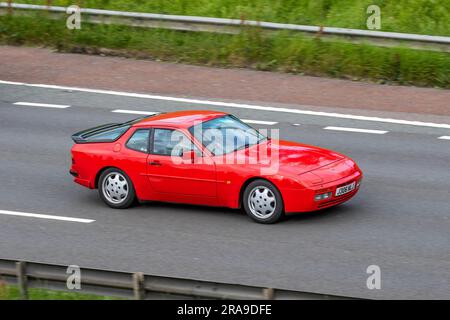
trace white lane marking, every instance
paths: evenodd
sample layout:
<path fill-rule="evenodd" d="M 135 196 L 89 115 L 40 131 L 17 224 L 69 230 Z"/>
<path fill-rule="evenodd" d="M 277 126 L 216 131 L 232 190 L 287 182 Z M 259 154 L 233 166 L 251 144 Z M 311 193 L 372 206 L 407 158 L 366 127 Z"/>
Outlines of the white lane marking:
<path fill-rule="evenodd" d="M 300 124 L 296 123 L 292 124 L 295 126 L 302 126 Z"/>
<path fill-rule="evenodd" d="M 374 134 L 384 134 L 389 132 L 387 131 L 377 130 L 363 129 L 355 128 L 341 127 L 337 127 L 330 126 L 323 128 L 326 130 L 342 131 L 349 132 L 369 133 Z"/>
<path fill-rule="evenodd" d="M 116 113 L 133 114 L 150 115 L 154 115 L 158 113 L 158 112 L 141 111 L 129 110 L 117 109 L 110 112 Z"/>
<path fill-rule="evenodd" d="M 437 139 L 446 140 L 450 140 L 450 136 L 442 136 Z"/>
<path fill-rule="evenodd" d="M 56 220 L 72 222 L 86 223 L 90 223 L 95 222 L 95 220 L 89 219 L 74 218 L 70 217 L 59 216 L 49 215 L 39 214 L 20 212 L 10 211 L 0 210 L 0 214 L 3 215 L 19 216 L 24 217 L 36 218 L 43 219 Z"/>
<path fill-rule="evenodd" d="M 101 90 L 84 88 L 63 86 L 39 84 L 31 84 L 18 82 L 4 81 L 0 80 L 0 84 L 14 85 L 52 89 L 65 90 L 92 93 L 113 95 L 120 96 L 158 100 L 195 104 L 247 109 L 266 111 L 280 112 L 316 116 L 330 117 L 335 118 L 387 123 L 405 125 L 439 128 L 450 129 L 450 124 L 436 123 L 416 121 L 377 117 L 335 113 L 314 111 L 275 107 L 253 105 L 233 103 L 183 98 L 144 94 L 133 93 L 107 90 Z"/>
<path fill-rule="evenodd" d="M 24 106 L 32 106 L 39 107 L 54 108 L 63 109 L 71 107 L 69 105 L 65 105 L 49 104 L 40 103 L 24 102 L 17 102 L 13 104 L 15 105 Z"/>
<path fill-rule="evenodd" d="M 246 123 L 253 124 L 271 125 L 274 125 L 278 123 L 279 122 L 264 121 L 256 120 L 242 119 L 240 120 Z"/>

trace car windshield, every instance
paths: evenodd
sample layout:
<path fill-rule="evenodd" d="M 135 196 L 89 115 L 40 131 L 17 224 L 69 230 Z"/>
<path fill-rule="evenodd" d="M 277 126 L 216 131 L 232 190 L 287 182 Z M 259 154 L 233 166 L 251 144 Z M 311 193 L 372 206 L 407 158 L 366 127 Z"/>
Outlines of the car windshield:
<path fill-rule="evenodd" d="M 226 115 L 224 116 L 200 123 L 189 128 L 190 133 L 199 141 L 214 155 L 221 155 L 240 150 L 259 143 L 267 138 L 256 130 L 241 121 L 232 115 Z"/>

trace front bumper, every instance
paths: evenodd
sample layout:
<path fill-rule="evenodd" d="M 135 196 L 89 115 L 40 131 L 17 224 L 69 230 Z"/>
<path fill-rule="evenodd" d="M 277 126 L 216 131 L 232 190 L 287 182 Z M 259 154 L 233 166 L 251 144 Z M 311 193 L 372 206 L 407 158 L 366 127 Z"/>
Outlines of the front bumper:
<path fill-rule="evenodd" d="M 359 171 L 355 171 L 354 173 L 344 178 L 328 183 L 315 186 L 300 190 L 286 190 L 283 194 L 285 205 L 285 213 L 308 212 L 315 211 L 331 207 L 345 202 L 349 200 L 357 194 L 360 188 L 362 177 L 362 173 Z M 350 192 L 339 196 L 335 196 L 337 187 L 338 188 L 349 184 L 356 181 L 357 186 Z M 316 201 L 314 199 L 317 194 L 325 193 L 326 192 L 331 192 L 332 196 L 326 200 Z"/>

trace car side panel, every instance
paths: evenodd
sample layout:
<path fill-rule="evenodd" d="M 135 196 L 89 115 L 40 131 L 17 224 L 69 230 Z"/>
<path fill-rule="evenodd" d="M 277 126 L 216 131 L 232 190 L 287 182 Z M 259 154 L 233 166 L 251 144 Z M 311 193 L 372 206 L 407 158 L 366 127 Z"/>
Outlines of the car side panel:
<path fill-rule="evenodd" d="M 150 185 L 146 176 L 147 166 L 147 160 L 148 154 L 126 148 L 125 143 L 134 132 L 133 128 L 116 142 L 110 143 L 101 143 L 75 144 L 72 149 L 72 155 L 74 162 L 70 171 L 77 173 L 76 182 L 92 189 L 97 188 L 95 184 L 97 175 L 103 170 L 109 167 L 114 167 L 120 169 L 126 173 L 132 181 L 135 188 L 136 194 L 139 199 L 144 200 L 155 199 L 156 197 Z"/>
<path fill-rule="evenodd" d="M 269 175 L 263 175 L 258 165 L 232 164 L 221 164 L 220 161 L 216 163 L 217 173 L 218 203 L 223 206 L 233 208 L 238 208 L 241 206 L 240 199 L 242 189 L 249 181 L 257 179 L 265 179 L 275 185 L 282 194 L 286 207 L 290 207 L 291 197 L 286 198 L 283 191 L 286 190 L 296 190 L 297 194 L 304 190 L 303 186 L 293 179 L 287 178 L 279 174 Z"/>

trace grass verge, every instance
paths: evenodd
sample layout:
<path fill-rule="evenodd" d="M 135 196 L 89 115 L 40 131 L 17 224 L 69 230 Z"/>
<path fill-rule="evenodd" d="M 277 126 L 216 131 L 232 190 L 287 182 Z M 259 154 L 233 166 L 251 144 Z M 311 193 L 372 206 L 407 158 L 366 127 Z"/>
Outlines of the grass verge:
<path fill-rule="evenodd" d="M 52 47 L 64 52 L 99 53 L 131 57 L 224 67 L 243 67 L 261 70 L 287 72 L 291 73 L 354 79 L 368 79 L 381 82 L 388 82 L 421 86 L 450 87 L 450 54 L 446 53 L 398 48 L 385 48 L 362 44 L 323 41 L 317 38 L 310 38 L 283 32 L 268 34 L 253 28 L 245 29 L 240 35 L 231 35 L 136 28 L 124 26 L 83 24 L 81 30 L 67 30 L 64 20 L 48 20 L 43 13 L 30 17 L 0 16 L 0 43 L 14 45 L 42 45 Z"/>
<path fill-rule="evenodd" d="M 36 289 L 32 288 L 34 289 L 29 289 L 29 300 L 119 300 L 119 298 L 104 296 L 89 294 L 80 293 L 74 292 L 67 292 L 57 291 L 42 289 Z M 0 300 L 20 300 L 21 296 L 18 287 L 0 284 Z"/>

